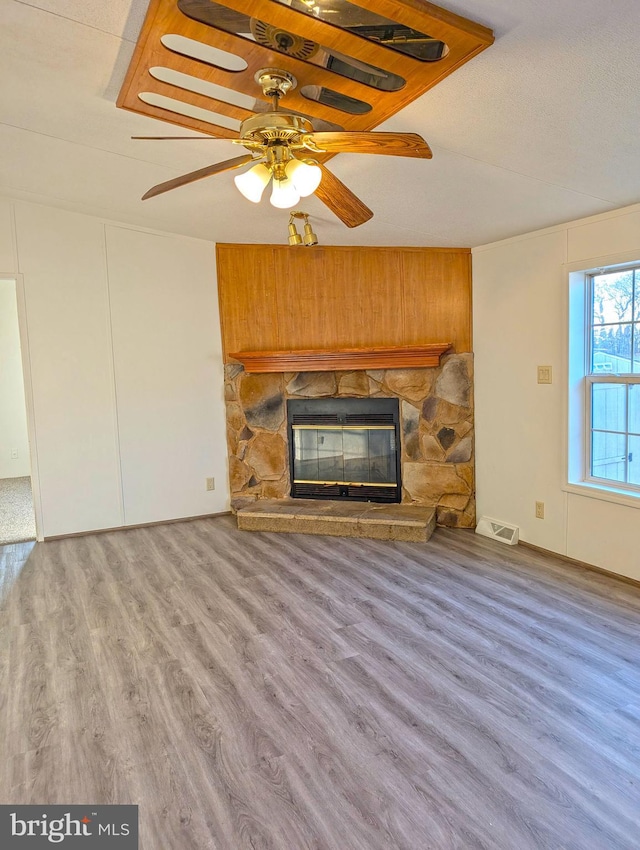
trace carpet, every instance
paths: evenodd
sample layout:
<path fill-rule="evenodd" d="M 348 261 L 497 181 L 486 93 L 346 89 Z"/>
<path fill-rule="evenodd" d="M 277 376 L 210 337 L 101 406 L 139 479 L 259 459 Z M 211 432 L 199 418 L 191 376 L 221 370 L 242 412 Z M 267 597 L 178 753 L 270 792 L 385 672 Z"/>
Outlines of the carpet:
<path fill-rule="evenodd" d="M 0 545 L 16 543 L 35 539 L 36 533 L 34 512 L 30 477 L 0 479 Z"/>

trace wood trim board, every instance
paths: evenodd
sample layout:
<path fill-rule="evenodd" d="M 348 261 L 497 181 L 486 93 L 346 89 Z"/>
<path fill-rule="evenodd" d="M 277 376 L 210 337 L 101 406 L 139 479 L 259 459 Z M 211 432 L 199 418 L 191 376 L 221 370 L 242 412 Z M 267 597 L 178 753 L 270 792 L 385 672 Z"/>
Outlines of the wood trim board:
<path fill-rule="evenodd" d="M 285 351 L 246 351 L 233 353 L 229 356 L 241 362 L 248 373 L 330 371 L 380 369 L 438 367 L 442 354 L 451 348 L 451 342 L 421 346 L 411 346 L 391 348 L 345 349 L 334 351 L 311 350 Z"/>

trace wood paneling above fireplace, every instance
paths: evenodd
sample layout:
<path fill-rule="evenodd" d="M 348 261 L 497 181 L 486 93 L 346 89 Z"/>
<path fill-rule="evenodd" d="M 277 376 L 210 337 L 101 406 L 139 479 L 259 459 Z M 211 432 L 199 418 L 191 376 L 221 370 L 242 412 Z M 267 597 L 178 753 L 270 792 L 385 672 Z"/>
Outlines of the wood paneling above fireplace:
<path fill-rule="evenodd" d="M 332 247 L 292 248 L 287 246 L 219 244 L 217 248 L 219 294 L 224 357 L 228 363 L 231 352 L 309 349 L 333 350 L 451 342 L 456 353 L 471 353 L 471 257 L 469 249 Z"/>

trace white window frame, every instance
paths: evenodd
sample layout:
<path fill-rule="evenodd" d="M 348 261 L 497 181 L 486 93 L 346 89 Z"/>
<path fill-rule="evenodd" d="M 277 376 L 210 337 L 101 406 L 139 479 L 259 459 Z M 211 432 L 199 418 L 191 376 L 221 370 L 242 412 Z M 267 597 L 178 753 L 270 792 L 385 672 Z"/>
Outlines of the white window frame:
<path fill-rule="evenodd" d="M 640 486 L 627 482 L 616 483 L 613 479 L 602 478 L 592 474 L 592 460 L 591 455 L 592 443 L 591 436 L 593 429 L 591 425 L 592 421 L 592 388 L 594 384 L 619 384 L 626 387 L 640 384 L 640 374 L 602 375 L 586 374 L 585 379 L 585 415 L 586 419 L 585 426 L 585 433 L 587 437 L 585 441 L 585 481 L 607 486 L 613 486 L 632 493 L 637 492 L 640 497 Z M 627 430 L 623 432 L 611 432 L 624 434 L 626 438 L 626 453 L 628 453 L 628 439 L 629 435 L 628 424 L 628 399 L 627 401 Z"/>
<path fill-rule="evenodd" d="M 640 249 L 623 254 L 603 256 L 588 261 L 588 266 L 583 262 L 564 265 L 568 284 L 567 289 L 565 325 L 566 333 L 567 378 L 568 382 L 565 405 L 565 478 L 562 490 L 585 496 L 640 508 L 640 486 L 619 483 L 591 476 L 591 389 L 594 383 L 607 383 L 640 384 L 640 374 L 617 375 L 612 373 L 595 374 L 591 372 L 591 358 L 589 334 L 591 322 L 590 278 L 604 270 L 622 271 L 626 268 L 640 267 Z"/>

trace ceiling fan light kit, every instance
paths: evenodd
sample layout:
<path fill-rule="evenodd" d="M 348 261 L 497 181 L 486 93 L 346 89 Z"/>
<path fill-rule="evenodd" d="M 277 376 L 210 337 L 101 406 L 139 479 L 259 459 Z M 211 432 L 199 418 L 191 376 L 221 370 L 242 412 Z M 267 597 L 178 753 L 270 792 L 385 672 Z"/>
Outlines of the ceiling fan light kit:
<path fill-rule="evenodd" d="M 285 171 L 287 175 L 293 182 L 301 197 L 308 197 L 314 193 L 318 187 L 322 178 L 322 173 L 318 164 L 312 160 L 301 160 L 293 158 L 287 165 Z"/>
<path fill-rule="evenodd" d="M 413 133 L 369 132 L 493 42 L 492 31 L 422 0 L 369 0 L 319 0 L 311 5 L 304 0 L 229 0 L 225 3 L 195 0 L 152 0 L 118 102 L 118 106 L 209 134 L 199 138 L 228 140 L 245 147 L 249 154 L 220 162 L 153 187 L 143 196 L 144 200 L 217 173 L 251 164 L 249 169 L 234 180 L 243 197 L 258 204 L 271 180 L 271 204 L 286 210 L 314 193 L 347 227 L 357 227 L 374 214 L 323 164 L 336 153 L 374 154 L 429 159 L 433 155 L 425 140 Z M 178 53 L 165 45 L 169 33 L 242 58 L 247 67 L 231 72 L 205 60 Z M 252 96 L 256 82 L 272 106 L 257 100 L 253 110 L 175 84 L 187 75 Z M 164 104 L 180 100 L 192 109 L 193 115 L 218 114 L 241 121 L 239 134 L 215 123 L 162 107 L 150 102 L 149 93 L 162 95 Z M 353 112 L 349 106 L 357 101 L 372 106 L 365 112 Z M 315 132 L 314 123 L 337 128 Z M 290 109 L 282 110 L 280 103 L 285 94 Z M 178 74 L 158 74 L 163 67 Z"/>
<path fill-rule="evenodd" d="M 311 161 L 303 161 L 292 158 L 285 166 L 281 176 L 273 169 L 261 162 L 254 166 L 246 172 L 233 178 L 236 186 L 243 196 L 254 203 L 259 203 L 269 182 L 273 177 L 273 185 L 271 203 L 278 208 L 288 208 L 296 205 L 301 197 L 307 197 L 315 192 L 322 178 L 322 172 L 319 166 Z"/>
<path fill-rule="evenodd" d="M 290 179 L 275 179 L 274 177 L 272 192 L 270 199 L 271 204 L 275 207 L 281 209 L 288 209 L 296 205 L 300 201 L 300 196 L 293 183 Z"/>
<path fill-rule="evenodd" d="M 254 203 L 258 203 L 261 199 L 265 189 L 271 179 L 271 173 L 264 163 L 259 163 L 244 173 L 234 177 L 234 181 L 237 188 L 246 199 Z"/>

